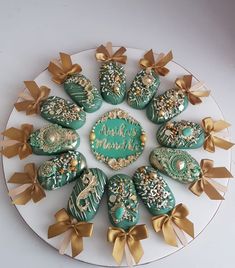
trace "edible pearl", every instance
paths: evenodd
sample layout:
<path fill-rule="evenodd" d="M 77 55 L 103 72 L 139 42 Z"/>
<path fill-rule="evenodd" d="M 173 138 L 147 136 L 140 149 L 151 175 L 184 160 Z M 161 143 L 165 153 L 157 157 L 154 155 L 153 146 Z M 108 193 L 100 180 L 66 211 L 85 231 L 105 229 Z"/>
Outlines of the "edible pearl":
<path fill-rule="evenodd" d="M 185 162 L 181 160 L 178 160 L 176 163 L 176 167 L 178 170 L 182 170 L 185 166 Z"/>
<path fill-rule="evenodd" d="M 94 141 L 96 137 L 95 133 L 93 132 L 91 132 L 90 135 L 90 141 Z"/>
<path fill-rule="evenodd" d="M 75 159 L 74 159 L 72 160 L 71 161 L 71 166 L 75 167 L 78 163 L 79 162 Z"/>
<path fill-rule="evenodd" d="M 141 142 L 144 143 L 145 143 L 147 139 L 146 134 L 141 134 L 140 139 Z"/>

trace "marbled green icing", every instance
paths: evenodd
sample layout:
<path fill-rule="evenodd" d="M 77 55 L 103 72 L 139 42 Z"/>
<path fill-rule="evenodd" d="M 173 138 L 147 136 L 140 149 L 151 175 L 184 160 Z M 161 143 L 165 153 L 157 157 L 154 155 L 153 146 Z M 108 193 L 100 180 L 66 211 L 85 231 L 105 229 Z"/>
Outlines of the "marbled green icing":
<path fill-rule="evenodd" d="M 189 183 L 193 182 L 199 178 L 201 171 L 200 165 L 190 154 L 185 151 L 175 149 L 160 147 L 161 148 L 156 148 L 151 152 L 150 157 L 150 162 L 152 166 L 168 176 L 182 183 Z"/>
<path fill-rule="evenodd" d="M 139 219 L 139 209 L 138 211 L 139 203 L 137 197 L 136 191 L 132 179 L 128 176 L 124 174 L 117 174 L 110 178 L 108 182 L 108 193 L 107 191 L 108 199 L 108 211 L 110 222 L 116 227 L 122 228 L 127 231 L 132 226 L 136 225 Z"/>
<path fill-rule="evenodd" d="M 56 96 L 52 96 L 41 103 L 40 110 L 41 116 L 52 123 L 58 124 L 62 126 L 74 129 L 77 129 L 81 127 L 85 124 L 86 118 L 86 113 L 83 111 L 84 110 L 75 104 L 62 98 Z"/>
<path fill-rule="evenodd" d="M 74 150 L 79 146 L 80 140 L 79 136 L 75 130 L 64 128 L 56 124 L 50 124 L 43 127 L 33 132 L 29 137 L 28 143 L 32 147 L 33 153 L 40 155 L 53 155 L 68 151 L 69 150 Z"/>
<path fill-rule="evenodd" d="M 156 92 L 160 84 L 159 76 L 152 70 L 150 70 L 142 69 L 136 76 L 127 92 L 127 101 L 129 105 L 133 108 L 138 109 L 144 109 L 148 104 L 151 100 Z"/>
<path fill-rule="evenodd" d="M 156 215 L 165 214 L 172 210 L 175 205 L 175 199 L 173 194 L 168 185 L 158 171 L 154 169 L 150 166 L 144 166 L 137 169 L 133 176 L 133 180 L 136 188 L 137 193 L 140 197 L 146 207 L 152 215 Z"/>
<path fill-rule="evenodd" d="M 89 221 L 93 219 L 99 207 L 100 202 L 102 197 L 104 193 L 105 187 L 107 181 L 107 177 L 103 171 L 97 168 L 91 168 L 89 169 L 85 169 L 80 176 L 77 181 L 73 189 L 70 197 L 68 203 L 68 212 L 75 218 L 80 221 Z"/>
<path fill-rule="evenodd" d="M 180 90 L 176 89 L 169 89 L 163 94 L 158 96 L 156 95 L 152 100 L 147 107 L 146 112 L 147 116 L 149 120 L 156 124 L 160 124 L 164 123 L 168 121 L 182 112 L 187 108 L 188 104 L 188 99 L 186 95 Z"/>
<path fill-rule="evenodd" d="M 144 144 L 141 140 L 144 134 L 143 130 L 138 121 L 131 117 L 124 111 L 120 109 L 115 109 L 111 111 L 104 114 L 96 123 L 93 127 L 90 135 L 91 145 L 91 149 L 97 159 L 108 164 L 111 168 L 117 170 L 122 168 L 130 164 L 138 158 L 141 154 L 144 148 Z"/>
<path fill-rule="evenodd" d="M 75 180 L 82 171 L 86 166 L 86 160 L 84 156 L 80 152 L 76 151 L 69 151 L 44 162 L 38 169 L 38 180 L 42 187 L 48 190 L 53 190 L 61 187 Z"/>
<path fill-rule="evenodd" d="M 67 93 L 75 103 L 76 103 L 81 107 L 87 112 L 89 113 L 97 111 L 101 106 L 102 104 L 102 98 L 98 89 L 93 86 L 95 85 L 92 85 L 91 81 L 83 75 L 78 73 L 77 73 L 70 76 L 65 80 L 64 84 L 64 88 Z"/>
<path fill-rule="evenodd" d="M 126 93 L 126 77 L 124 67 L 120 64 L 116 62 L 110 61 L 112 62 L 103 63 L 100 69 L 100 88 L 101 94 L 104 100 L 109 103 L 115 105 L 119 104 L 124 101 Z"/>
<path fill-rule="evenodd" d="M 160 127 L 157 132 L 156 136 L 159 143 L 160 144 L 166 147 L 172 148 L 187 149 L 193 149 L 198 148 L 202 146 L 204 142 L 205 136 L 204 130 L 202 128 L 199 124 L 193 122 L 182 120 L 180 121 L 174 121 L 168 122 Z"/>

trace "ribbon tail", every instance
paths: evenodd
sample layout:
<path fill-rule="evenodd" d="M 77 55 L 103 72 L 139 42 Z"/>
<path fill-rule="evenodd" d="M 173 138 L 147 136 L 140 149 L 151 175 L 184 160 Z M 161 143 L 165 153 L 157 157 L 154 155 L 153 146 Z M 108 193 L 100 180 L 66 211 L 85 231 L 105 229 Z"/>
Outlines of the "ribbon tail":
<path fill-rule="evenodd" d="M 168 244 L 172 246 L 178 247 L 176 246 L 178 246 L 177 242 L 176 235 L 172 226 L 171 221 L 172 220 L 169 220 L 163 224 L 162 229 L 163 235 L 166 242 Z"/>
<path fill-rule="evenodd" d="M 128 266 L 128 267 L 132 268 L 133 266 L 133 258 L 129 249 L 126 243 L 125 246 L 125 252 L 126 262 Z"/>
<path fill-rule="evenodd" d="M 201 181 L 197 180 L 197 181 L 193 183 L 189 186 L 189 190 L 194 194 L 198 196 L 200 196 L 203 192 L 203 190 L 201 186 Z"/>
<path fill-rule="evenodd" d="M 227 191 L 227 187 L 221 184 L 216 181 L 210 179 L 210 181 L 209 181 L 211 184 L 215 189 L 224 193 Z"/>
<path fill-rule="evenodd" d="M 15 198 L 12 202 L 13 204 L 18 205 L 24 205 L 30 201 L 32 197 L 32 191 L 31 187 L 28 187 L 27 189 L 20 193 L 16 196 L 13 197 Z"/>
<path fill-rule="evenodd" d="M 126 241 L 125 237 L 117 237 L 115 240 L 113 248 L 113 250 L 112 254 L 116 262 L 120 265 L 122 261 L 124 253 Z"/>
<path fill-rule="evenodd" d="M 174 218 L 174 223 L 182 230 L 186 233 L 193 238 L 194 238 L 194 225 L 191 221 L 186 218 Z"/>
<path fill-rule="evenodd" d="M 176 224 L 172 223 L 172 226 L 177 237 L 182 245 L 185 246 L 189 243 L 188 242 L 184 233 L 183 232 Z"/>
<path fill-rule="evenodd" d="M 72 233 L 72 229 L 70 229 L 66 231 L 65 234 L 64 238 L 59 248 L 59 252 L 61 255 L 65 255 L 64 254 L 71 240 Z"/>
<path fill-rule="evenodd" d="M 134 259 L 136 264 L 138 264 L 144 253 L 141 243 L 139 240 L 135 240 L 134 238 L 129 238 L 128 241 L 128 247 Z"/>
<path fill-rule="evenodd" d="M 204 185 L 204 191 L 210 199 L 215 200 L 224 200 L 224 198 L 211 183 L 207 180 L 205 180 Z"/>
<path fill-rule="evenodd" d="M 15 144 L 11 146 L 9 146 L 5 148 L 2 151 L 1 149 L 1 154 L 7 157 L 8 158 L 14 157 L 14 156 L 18 155 L 18 152 L 21 145 L 22 144 L 19 143 Z"/>
<path fill-rule="evenodd" d="M 213 138 L 215 146 L 216 146 L 223 149 L 227 150 L 231 148 L 231 147 L 235 144 L 224 139 L 220 138 L 216 136 L 213 136 Z"/>
<path fill-rule="evenodd" d="M 73 231 L 71 239 L 71 245 L 72 253 L 72 257 L 75 257 L 80 254 L 83 250 L 83 239 L 82 237 L 77 235 L 75 231 Z"/>

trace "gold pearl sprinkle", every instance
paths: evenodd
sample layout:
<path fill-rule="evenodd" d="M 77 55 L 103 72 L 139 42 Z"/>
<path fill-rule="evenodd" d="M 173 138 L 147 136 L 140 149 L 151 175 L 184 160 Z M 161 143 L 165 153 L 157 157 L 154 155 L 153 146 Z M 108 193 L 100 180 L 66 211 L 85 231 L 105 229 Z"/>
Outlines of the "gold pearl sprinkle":
<path fill-rule="evenodd" d="M 93 132 L 91 132 L 90 135 L 89 139 L 90 137 L 90 141 L 94 141 L 96 137 L 95 133 Z"/>
<path fill-rule="evenodd" d="M 147 138 L 146 134 L 144 133 L 142 133 L 140 137 L 140 141 L 144 144 L 146 142 Z"/>

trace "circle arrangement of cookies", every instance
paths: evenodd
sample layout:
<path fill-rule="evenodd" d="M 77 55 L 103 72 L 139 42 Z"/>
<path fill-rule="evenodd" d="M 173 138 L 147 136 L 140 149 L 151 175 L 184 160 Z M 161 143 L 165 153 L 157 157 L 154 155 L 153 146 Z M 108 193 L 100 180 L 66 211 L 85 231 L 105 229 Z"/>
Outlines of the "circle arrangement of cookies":
<path fill-rule="evenodd" d="M 41 117 L 49 122 L 38 128 L 26 122 L 18 122 L 18 126 L 11 126 L 3 132 L 4 139 L 1 143 L 1 154 L 8 158 L 18 157 L 23 164 L 21 170 L 13 170 L 8 182 L 11 186 L 8 192 L 15 206 L 26 206 L 30 203 L 46 202 L 51 190 L 63 189 L 67 184 L 73 183 L 73 189 L 68 199 L 63 200 L 65 206 L 51 214 L 51 225 L 47 226 L 48 230 L 48 239 L 58 239 L 58 249 L 60 254 L 68 254 L 75 258 L 87 249 L 83 240 L 90 239 L 94 232 L 95 216 L 106 193 L 106 208 L 110 226 L 105 232 L 112 254 L 116 263 L 131 266 L 139 263 L 144 254 L 143 240 L 148 239 L 149 232 L 145 222 L 150 221 L 155 235 L 170 247 L 176 247 L 180 244 L 185 245 L 195 236 L 195 226 L 190 218 L 190 208 L 182 203 L 177 203 L 173 188 L 168 185 L 167 181 L 172 179 L 181 184 L 185 191 L 191 191 L 193 198 L 198 198 L 202 195 L 207 195 L 207 203 L 216 200 L 223 200 L 226 186 L 218 182 L 217 179 L 228 179 L 233 177 L 226 167 L 214 165 L 213 159 L 203 159 L 199 162 L 189 153 L 196 150 L 214 153 L 217 148 L 227 150 L 234 144 L 223 137 L 220 132 L 228 128 L 229 124 L 220 118 L 204 117 L 201 122 L 178 119 L 179 115 L 187 113 L 187 106 L 200 104 L 210 93 L 205 84 L 187 74 L 175 78 L 173 82 L 174 86 L 160 94 L 158 89 L 162 81 L 167 78 L 170 71 L 169 64 L 173 59 L 173 52 L 156 54 L 150 49 L 139 60 L 140 71 L 132 78 L 132 83 L 127 87 L 125 65 L 127 61 L 126 47 L 114 48 L 110 42 L 97 48 L 93 60 L 99 61 L 99 90 L 83 72 L 81 66 L 65 53 L 60 53 L 60 59 L 50 61 L 47 71 L 52 83 L 64 90 L 71 100 L 51 95 L 50 86 L 38 84 L 34 81 L 24 81 L 26 88 L 14 106 L 17 111 L 26 114 L 28 119 L 34 115 Z M 113 176 L 107 176 L 106 172 L 97 167 L 91 166 L 84 150 L 79 150 L 80 143 L 84 142 L 78 132 L 84 128 L 89 138 L 91 156 L 107 169 L 112 170 Z M 147 121 L 151 124 L 155 137 L 155 147 L 148 146 L 148 134 L 138 119 L 138 114 L 144 112 Z M 122 169 L 132 165 L 147 149 L 149 153 L 145 163 L 132 171 L 132 176 L 123 173 Z M 114 107 L 104 112 L 101 117 L 96 118 L 97 111 L 102 109 L 105 102 Z M 96 120 L 91 129 L 86 129 L 86 121 L 89 114 Z M 41 165 L 28 161 L 31 154 L 40 156 Z M 135 118 L 119 106 L 125 102 L 134 112 Z M 147 218 L 141 217 L 139 210 L 140 205 L 151 215 Z M 35 203 L 35 214 L 38 208 Z"/>

